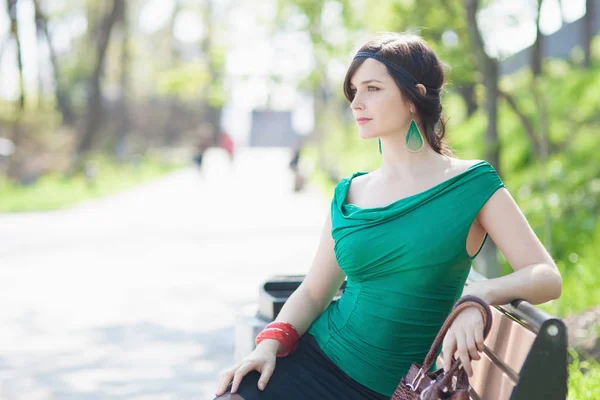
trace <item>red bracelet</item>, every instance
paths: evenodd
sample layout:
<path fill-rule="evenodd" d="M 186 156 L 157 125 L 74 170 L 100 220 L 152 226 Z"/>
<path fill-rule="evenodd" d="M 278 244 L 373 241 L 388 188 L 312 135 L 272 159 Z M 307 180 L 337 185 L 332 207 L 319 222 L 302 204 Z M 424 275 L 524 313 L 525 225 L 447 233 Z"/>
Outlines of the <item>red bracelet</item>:
<path fill-rule="evenodd" d="M 288 355 L 293 349 L 293 344 L 291 339 L 287 333 L 279 329 L 270 328 L 264 330 L 257 336 L 256 341 L 257 345 L 266 339 L 273 339 L 278 341 L 281 345 L 277 355 L 278 357 L 282 357 Z"/>
<path fill-rule="evenodd" d="M 283 322 L 274 322 L 267 325 L 263 331 L 256 337 L 256 343 L 257 345 L 265 339 L 273 339 L 279 341 L 282 345 L 280 350 L 277 355 L 279 357 L 285 357 L 296 349 L 299 341 L 299 336 L 295 328 L 291 324 Z"/>
<path fill-rule="evenodd" d="M 299 341 L 299 335 L 297 331 L 293 325 L 286 322 L 276 321 L 268 324 L 265 328 L 278 328 L 284 331 L 290 335 L 293 339 L 294 343 Z"/>

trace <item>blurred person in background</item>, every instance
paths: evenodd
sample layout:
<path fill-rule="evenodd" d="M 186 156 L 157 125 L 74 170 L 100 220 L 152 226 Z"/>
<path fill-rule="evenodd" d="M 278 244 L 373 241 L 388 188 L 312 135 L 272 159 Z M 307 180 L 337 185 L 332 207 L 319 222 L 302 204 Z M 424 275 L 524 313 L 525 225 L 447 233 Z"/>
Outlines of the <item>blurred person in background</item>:
<path fill-rule="evenodd" d="M 304 188 L 305 178 L 301 172 L 300 167 L 300 160 L 301 154 L 303 147 L 303 142 L 301 138 L 297 138 L 294 142 L 294 144 L 292 147 L 292 157 L 289 163 L 289 167 L 294 174 L 294 192 L 299 192 Z"/>
<path fill-rule="evenodd" d="M 207 149 L 211 146 L 212 142 L 209 134 L 207 130 L 200 129 L 196 141 L 194 145 L 194 150 L 193 161 L 197 166 L 200 170 L 202 168 L 204 156 Z"/>
<path fill-rule="evenodd" d="M 231 163 L 233 163 L 234 159 L 234 152 L 235 148 L 233 140 L 227 132 L 223 130 L 219 135 L 219 146 L 224 149 L 227 153 Z"/>

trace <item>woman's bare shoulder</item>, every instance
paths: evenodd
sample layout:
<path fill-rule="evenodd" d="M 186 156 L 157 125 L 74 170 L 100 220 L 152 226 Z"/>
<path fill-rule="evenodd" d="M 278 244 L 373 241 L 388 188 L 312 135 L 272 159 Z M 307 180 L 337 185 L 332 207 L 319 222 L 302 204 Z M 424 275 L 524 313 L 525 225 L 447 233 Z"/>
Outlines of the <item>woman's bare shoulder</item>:
<path fill-rule="evenodd" d="M 449 166 L 448 170 L 455 174 L 459 174 L 465 171 L 475 165 L 485 160 L 476 159 L 468 160 L 453 158 L 449 158 Z"/>
<path fill-rule="evenodd" d="M 364 174 L 353 176 L 355 177 L 351 180 L 351 184 L 349 188 L 347 193 L 346 200 L 350 203 L 360 194 L 366 192 L 373 181 L 373 177 L 377 174 L 378 170 L 376 170 Z"/>

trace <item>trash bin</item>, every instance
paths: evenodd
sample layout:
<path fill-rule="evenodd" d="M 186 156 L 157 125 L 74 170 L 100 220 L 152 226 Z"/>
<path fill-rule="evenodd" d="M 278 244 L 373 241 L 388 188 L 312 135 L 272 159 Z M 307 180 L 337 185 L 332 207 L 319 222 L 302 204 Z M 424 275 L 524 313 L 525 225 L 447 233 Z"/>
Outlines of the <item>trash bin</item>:
<path fill-rule="evenodd" d="M 274 320 L 287 300 L 291 295 L 300 285 L 304 279 L 306 275 L 282 275 L 280 276 L 274 276 L 260 285 L 258 303 L 250 304 L 239 311 L 235 319 L 235 335 L 234 354 L 235 362 L 239 361 L 255 349 L 255 337 L 263 330 L 266 325 Z M 333 300 L 335 300 L 340 297 L 346 284 L 344 281 Z"/>
<path fill-rule="evenodd" d="M 304 279 L 306 275 L 285 275 L 283 276 L 275 276 L 263 283 L 259 289 L 259 307 L 258 312 L 261 317 L 268 319 L 272 321 L 276 318 L 284 304 L 291 295 L 300 285 Z"/>
<path fill-rule="evenodd" d="M 285 276 L 274 276 L 260 285 L 258 303 L 251 304 L 241 309 L 237 314 L 235 320 L 235 330 L 234 361 L 238 362 L 255 349 L 255 337 L 263 330 L 266 325 L 274 320 L 289 297 L 300 285 L 305 275 L 287 275 Z"/>

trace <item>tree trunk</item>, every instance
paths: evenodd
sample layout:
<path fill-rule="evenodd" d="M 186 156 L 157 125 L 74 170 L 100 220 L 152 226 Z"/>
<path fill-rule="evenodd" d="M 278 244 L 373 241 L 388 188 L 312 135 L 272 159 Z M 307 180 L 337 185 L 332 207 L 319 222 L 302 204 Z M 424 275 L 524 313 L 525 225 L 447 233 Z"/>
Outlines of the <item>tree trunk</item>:
<path fill-rule="evenodd" d="M 552 250 L 551 229 L 551 219 L 547 197 L 547 164 L 549 149 L 549 137 L 548 116 L 547 107 L 543 93 L 542 84 L 542 71 L 541 54 L 538 69 L 533 71 L 533 78 L 531 84 L 533 96 L 536 104 L 539 117 L 540 135 L 540 142 L 539 151 L 536 155 L 538 156 L 538 167 L 540 170 L 540 177 L 542 189 L 543 201 L 542 199 L 544 218 L 544 234 L 543 241 L 546 248 L 551 254 Z M 543 0 L 539 0 L 537 23 L 537 35 L 536 43 L 541 42 L 543 37 L 540 31 L 540 12 Z M 586 65 L 589 65 L 589 47 L 586 47 Z M 540 50 L 543 45 L 539 44 Z M 589 46 L 589 41 L 585 46 Z M 584 25 L 588 25 L 585 21 Z M 588 0 L 587 3 L 592 3 Z M 590 42 L 592 37 L 589 37 Z M 588 28 L 586 27 L 586 34 Z"/>
<path fill-rule="evenodd" d="M 101 87 L 101 82 L 106 52 L 109 42 L 112 29 L 115 23 L 122 14 L 122 7 L 124 7 L 124 0 L 113 0 L 112 10 L 105 16 L 100 29 L 96 51 L 96 64 L 88 84 L 90 92 L 89 98 L 87 104 L 86 117 L 83 133 L 77 148 L 77 160 L 83 154 L 91 149 L 94 137 L 99 129 L 103 118 L 103 111 Z"/>
<path fill-rule="evenodd" d="M 178 106 L 178 102 L 177 98 L 172 94 L 167 107 L 167 114 L 165 123 L 164 128 L 163 127 L 165 136 L 163 141 L 164 145 L 168 147 L 176 145 L 180 138 L 180 134 L 178 124 L 176 123 Z"/>
<path fill-rule="evenodd" d="M 547 198 L 547 169 L 549 149 L 549 143 L 548 138 L 549 134 L 548 127 L 548 114 L 543 92 L 540 87 L 540 77 L 534 77 L 532 83 L 532 92 L 534 96 L 539 114 L 540 128 L 540 148 L 539 161 L 538 165 L 540 169 L 540 176 L 543 197 L 544 225 L 544 233 L 543 242 L 547 250 L 552 253 L 551 226 L 551 218 Z"/>
<path fill-rule="evenodd" d="M 55 85 L 55 94 L 58 107 L 63 117 L 63 123 L 66 125 L 72 125 L 75 121 L 75 115 L 68 94 L 65 90 L 61 80 L 56 53 L 48 28 L 47 22 L 47 18 L 40 7 L 39 0 L 33 0 L 35 11 L 36 26 L 38 34 L 38 38 L 43 35 L 45 37 L 48 47 L 50 55 L 50 59 L 53 71 L 53 78 Z"/>
<path fill-rule="evenodd" d="M 488 117 L 488 123 L 486 131 L 486 158 L 495 168 L 499 174 L 501 173 L 500 162 L 500 143 L 498 135 L 498 99 L 499 95 L 498 84 L 498 65 L 495 60 L 491 60 L 485 71 L 486 103 L 486 113 Z"/>
<path fill-rule="evenodd" d="M 130 36 L 127 3 L 125 3 L 122 9 L 121 21 L 123 33 L 121 55 L 120 97 L 118 111 L 119 115 L 117 119 L 118 121 L 116 129 L 116 140 L 114 152 L 119 160 L 123 161 L 126 154 L 126 141 L 131 125 L 130 121 L 129 108 L 130 74 L 129 63 L 130 65 L 130 55 L 129 51 L 130 41 Z"/>
<path fill-rule="evenodd" d="M 207 27 L 206 33 L 202 42 L 202 50 L 208 60 L 209 78 L 209 83 L 206 87 L 203 97 L 206 103 L 206 109 L 205 113 L 208 122 L 213 128 L 212 137 L 214 142 L 217 142 L 219 133 L 221 130 L 221 120 L 222 107 L 210 103 L 211 93 L 212 90 L 218 90 L 216 86 L 223 82 L 222 71 L 215 64 L 210 56 L 213 49 L 214 41 L 214 33 L 213 29 L 214 25 L 213 16 L 213 0 L 204 0 L 204 9 L 203 13 L 204 21 L 204 26 Z"/>
<path fill-rule="evenodd" d="M 178 107 L 178 100 L 175 94 L 171 94 L 167 108 L 167 112 L 165 122 L 163 129 L 164 133 L 164 139 L 163 144 L 167 146 L 173 146 L 179 140 L 180 136 L 176 122 L 176 114 Z M 181 10 L 181 0 L 176 0 L 173 9 L 171 16 L 169 28 L 171 53 L 171 66 L 175 67 L 180 59 L 179 52 L 177 48 L 177 43 L 174 34 L 174 29 L 177 16 Z"/>
<path fill-rule="evenodd" d="M 10 36 L 15 39 L 17 53 L 16 54 L 16 60 L 19 72 L 19 86 L 20 92 L 16 116 L 13 122 L 11 140 L 15 148 L 15 152 L 8 158 L 6 168 L 8 177 L 18 176 L 19 162 L 20 153 L 19 153 L 22 131 L 20 126 L 20 122 L 25 106 L 25 93 L 24 88 L 23 65 L 21 44 L 18 27 L 17 6 L 18 0 L 7 0 L 7 10 L 10 21 Z"/>
<path fill-rule="evenodd" d="M 485 72 L 486 102 L 486 113 L 488 117 L 488 123 L 486 131 L 486 158 L 495 168 L 499 174 L 501 173 L 500 166 L 500 145 L 497 126 L 498 124 L 498 65 L 496 61 L 490 59 Z M 487 277 L 492 278 L 500 276 L 501 272 L 497 256 L 497 247 L 491 238 L 488 238 L 478 257 L 477 263 L 479 271 Z"/>
<path fill-rule="evenodd" d="M 594 34 L 593 29 L 594 29 L 593 25 L 595 18 L 595 5 L 596 0 L 586 0 L 586 13 L 584 17 L 584 26 L 583 39 L 585 59 L 584 60 L 584 64 L 586 68 L 590 67 L 592 63 L 591 48 L 592 41 Z"/>
<path fill-rule="evenodd" d="M 466 84 L 461 86 L 459 90 L 461 95 L 467 106 L 467 117 L 471 117 L 476 111 L 478 107 L 476 100 L 475 93 L 475 85 L 471 84 Z"/>
<path fill-rule="evenodd" d="M 536 22 L 536 39 L 532 47 L 531 60 L 531 67 L 534 78 L 542 74 L 543 45 L 544 41 L 544 37 L 540 31 L 540 26 L 541 8 L 544 0 L 539 0 L 538 2 Z"/>
<path fill-rule="evenodd" d="M 497 116 L 498 106 L 498 64 L 497 60 L 491 58 L 485 53 L 483 39 L 478 28 L 476 17 L 477 15 L 479 4 L 478 0 L 464 0 L 467 13 L 470 37 L 475 51 L 480 68 L 484 74 L 484 83 L 486 90 L 486 105 L 485 105 L 488 122 L 486 132 L 486 158 L 496 169 L 499 175 L 501 175 L 500 162 L 500 145 L 497 128 L 498 120 Z M 491 238 L 488 238 L 477 260 L 477 265 L 479 272 L 489 278 L 500 276 L 500 267 L 497 258 L 497 249 Z"/>
<path fill-rule="evenodd" d="M 535 155 L 539 158 L 541 153 L 541 145 L 532 122 L 529 118 L 519 107 L 517 103 L 515 98 L 508 93 L 500 90 L 499 95 L 506 100 L 507 104 L 513 111 L 516 115 L 520 121 L 527 136 L 531 145 Z"/>
<path fill-rule="evenodd" d="M 16 45 L 17 52 L 16 54 L 19 73 L 19 90 L 20 88 L 19 104 L 21 109 L 24 109 L 25 99 L 24 81 L 23 72 L 23 65 L 21 43 L 18 26 L 17 7 L 18 0 L 7 0 L 7 10 L 10 21 L 10 35 L 14 38 Z"/>

